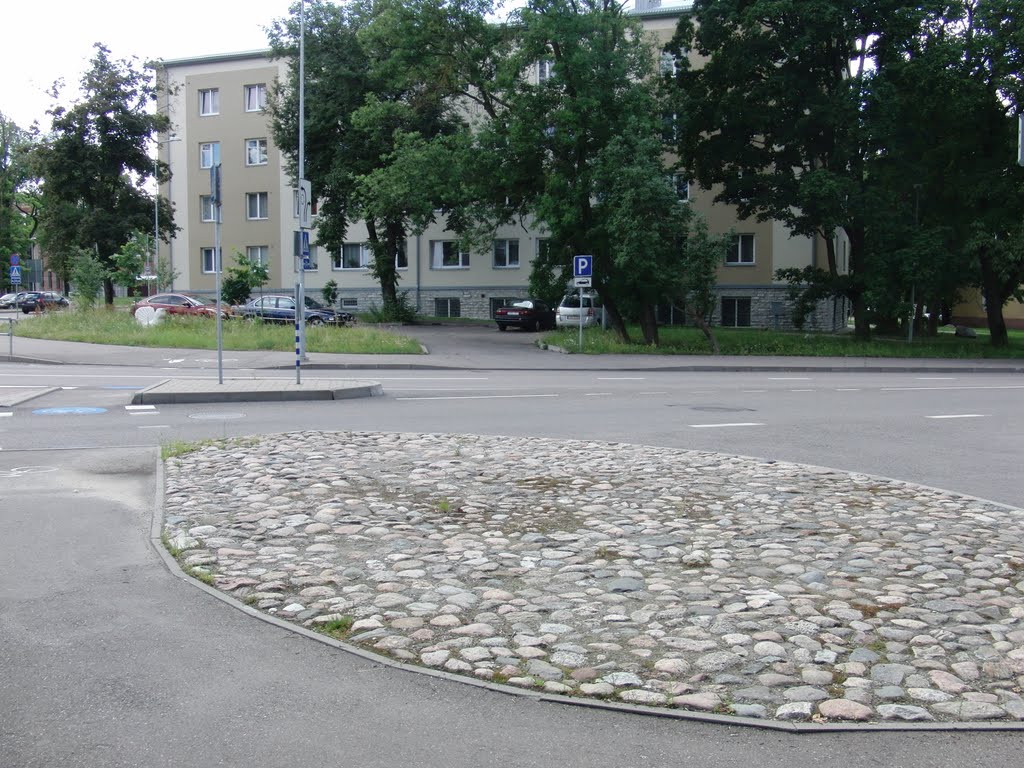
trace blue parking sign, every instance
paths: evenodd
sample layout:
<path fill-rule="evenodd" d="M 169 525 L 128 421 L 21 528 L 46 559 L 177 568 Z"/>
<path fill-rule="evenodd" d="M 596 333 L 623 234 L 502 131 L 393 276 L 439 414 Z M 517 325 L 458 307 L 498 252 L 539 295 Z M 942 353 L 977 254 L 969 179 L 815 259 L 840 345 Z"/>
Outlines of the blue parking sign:
<path fill-rule="evenodd" d="M 593 256 L 589 255 L 576 255 L 573 259 L 573 277 L 592 277 L 593 263 Z"/>

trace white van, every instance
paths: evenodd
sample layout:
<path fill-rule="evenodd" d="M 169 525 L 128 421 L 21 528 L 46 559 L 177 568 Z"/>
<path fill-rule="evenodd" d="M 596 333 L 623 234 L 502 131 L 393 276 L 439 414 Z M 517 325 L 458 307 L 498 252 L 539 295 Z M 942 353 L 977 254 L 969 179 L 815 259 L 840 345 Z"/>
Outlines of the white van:
<path fill-rule="evenodd" d="M 583 326 L 588 327 L 603 324 L 604 310 L 600 297 L 596 294 L 582 294 L 582 311 L 581 308 L 581 296 L 577 293 L 565 294 L 556 311 L 556 324 L 557 328 L 579 327 L 581 311 L 583 315 Z"/>

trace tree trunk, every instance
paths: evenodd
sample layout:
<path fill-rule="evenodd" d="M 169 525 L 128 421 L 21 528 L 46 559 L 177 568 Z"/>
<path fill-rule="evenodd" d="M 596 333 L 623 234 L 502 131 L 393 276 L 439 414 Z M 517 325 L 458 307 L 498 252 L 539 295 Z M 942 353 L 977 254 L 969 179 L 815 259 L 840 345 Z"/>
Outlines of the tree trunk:
<path fill-rule="evenodd" d="M 628 344 L 631 342 L 628 331 L 620 312 L 614 300 L 602 292 L 601 295 L 604 305 L 604 310 L 608 318 L 609 325 L 615 332 L 622 342 Z"/>
<path fill-rule="evenodd" d="M 391 224 L 385 224 L 383 241 L 381 238 L 375 221 L 367 220 L 368 239 L 373 257 L 373 267 L 371 271 L 378 280 L 381 288 L 384 310 L 397 305 L 397 285 L 398 277 L 395 265 L 395 255 L 391 241 L 394 235 L 395 226 Z"/>
<path fill-rule="evenodd" d="M 859 222 L 855 222 L 843 228 L 849 241 L 849 251 L 848 274 L 850 282 L 848 292 L 852 305 L 854 317 L 854 328 L 855 338 L 859 341 L 867 342 L 871 340 L 871 330 L 868 315 L 868 309 L 864 294 L 864 290 L 860 277 L 860 261 L 864 252 L 864 247 L 866 238 L 864 225 Z"/>
<path fill-rule="evenodd" d="M 712 355 L 720 355 L 720 348 L 712 329 L 705 316 L 695 312 L 690 311 L 689 314 L 695 325 L 700 329 L 711 346 Z"/>
<path fill-rule="evenodd" d="M 114 303 L 114 285 L 111 278 L 108 277 L 103 280 L 104 301 L 106 305 L 112 307 Z"/>
<path fill-rule="evenodd" d="M 1003 315 L 1003 307 L 1007 296 L 1004 292 L 1004 287 L 994 266 L 991 252 L 987 249 L 982 249 L 980 260 L 982 276 L 982 288 L 985 306 L 987 323 L 990 334 L 991 343 L 992 347 L 1005 347 L 1009 344 L 1007 327 Z"/>
<path fill-rule="evenodd" d="M 655 307 L 653 304 L 644 304 L 641 313 L 640 323 L 645 343 L 655 347 L 659 346 L 658 328 Z"/>

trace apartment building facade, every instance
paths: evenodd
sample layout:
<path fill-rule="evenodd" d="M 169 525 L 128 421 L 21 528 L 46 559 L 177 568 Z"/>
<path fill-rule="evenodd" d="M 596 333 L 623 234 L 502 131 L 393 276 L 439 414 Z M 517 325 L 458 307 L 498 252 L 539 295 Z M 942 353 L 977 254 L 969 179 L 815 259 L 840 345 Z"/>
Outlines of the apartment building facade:
<path fill-rule="evenodd" d="M 172 177 L 160 190 L 174 204 L 179 231 L 170 243 L 160 243 L 160 254 L 177 274 L 173 288 L 208 294 L 214 291 L 215 275 L 213 207 L 210 200 L 210 167 L 220 161 L 222 172 L 221 239 L 224 267 L 230 266 L 236 253 L 265 262 L 269 270 L 268 291 L 292 291 L 299 278 L 293 233 L 298 229 L 292 180 L 286 175 L 281 151 L 273 141 L 265 105 L 267 92 L 277 78 L 287 78 L 286 62 L 270 59 L 266 50 L 161 61 L 156 70 L 162 96 L 160 106 L 171 119 L 171 133 L 159 138 L 160 159 L 170 166 Z M 544 232 L 529 222 L 499 227 L 487 252 L 461 252 L 455 235 L 438 220 L 422 233 L 410 236 L 398 263 L 400 287 L 419 314 L 489 318 L 497 307 L 527 295 L 531 264 L 543 246 Z M 712 203 L 713 193 L 679 178 L 676 185 L 680 198 L 706 216 L 711 232 L 734 232 L 734 245 L 718 270 L 717 305 L 712 322 L 717 325 L 785 328 L 791 325 L 785 286 L 773 280 L 776 269 L 824 263 L 824 245 L 811 238 L 793 236 L 778 222 L 741 221 L 732 207 Z M 302 276 L 307 292 L 315 295 L 329 280 L 337 283 L 342 309 L 361 312 L 381 303 L 380 287 L 367 269 L 370 258 L 365 224 L 354 222 L 340 251 L 328 252 L 316 244 L 315 217 L 309 267 Z M 683 8 L 644 7 L 635 11 L 659 48 L 672 36 Z M 832 330 L 845 326 L 847 309 L 839 302 L 828 302 L 809 319 L 807 327 Z M 681 314 L 668 307 L 661 314 L 665 321 L 681 321 Z M 543 61 L 529 76 L 539 81 L 545 74 Z"/>

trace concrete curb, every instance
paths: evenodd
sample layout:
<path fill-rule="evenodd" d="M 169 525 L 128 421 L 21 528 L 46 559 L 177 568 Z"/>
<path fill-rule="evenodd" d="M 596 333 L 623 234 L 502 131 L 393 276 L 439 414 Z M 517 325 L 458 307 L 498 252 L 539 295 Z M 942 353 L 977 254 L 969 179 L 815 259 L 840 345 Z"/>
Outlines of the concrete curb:
<path fill-rule="evenodd" d="M 47 387 L 37 391 L 12 395 L 9 397 L 0 397 L 0 405 L 7 407 L 12 407 L 39 397 L 47 395 L 60 390 L 60 387 Z"/>
<path fill-rule="evenodd" d="M 268 402 L 342 400 L 383 395 L 383 388 L 379 382 L 354 380 L 312 380 L 301 384 L 283 383 L 279 381 L 253 380 L 230 380 L 221 384 L 192 379 L 166 379 L 135 393 L 132 399 L 133 405 L 182 404 L 240 402 Z"/>

